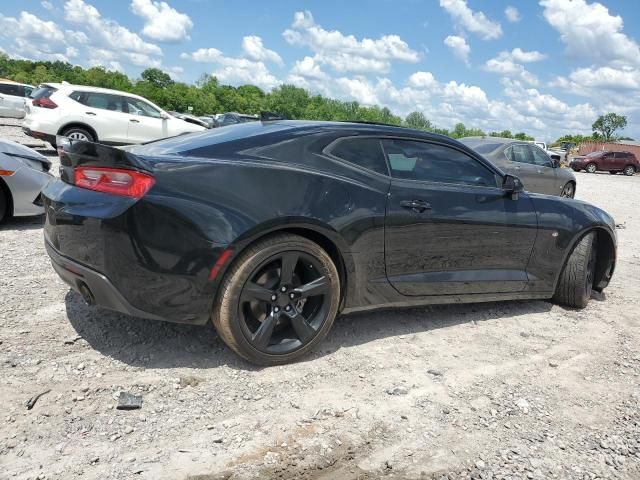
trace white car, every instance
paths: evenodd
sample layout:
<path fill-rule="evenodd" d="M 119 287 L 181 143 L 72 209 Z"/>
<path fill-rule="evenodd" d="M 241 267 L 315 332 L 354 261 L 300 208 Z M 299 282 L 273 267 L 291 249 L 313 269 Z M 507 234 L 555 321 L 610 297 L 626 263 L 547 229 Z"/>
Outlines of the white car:
<path fill-rule="evenodd" d="M 36 215 L 44 213 L 40 192 L 43 187 L 53 178 L 49 171 L 52 163 L 43 155 L 24 146 L 12 141 L 0 139 L 0 223 L 7 217 Z"/>
<path fill-rule="evenodd" d="M 187 133 L 203 131 L 204 127 L 186 122 L 170 115 L 159 107 L 142 97 L 124 92 L 94 87 L 68 84 L 63 82 L 42 84 L 26 102 L 26 116 L 22 127 L 27 135 L 47 141 L 55 148 L 56 136 L 60 135 L 79 140 L 85 140 L 113 145 L 137 144 Z"/>
<path fill-rule="evenodd" d="M 0 117 L 18 118 L 19 119 L 25 117 L 25 100 L 34 89 L 32 85 L 18 83 L 8 80 L 0 80 Z"/>

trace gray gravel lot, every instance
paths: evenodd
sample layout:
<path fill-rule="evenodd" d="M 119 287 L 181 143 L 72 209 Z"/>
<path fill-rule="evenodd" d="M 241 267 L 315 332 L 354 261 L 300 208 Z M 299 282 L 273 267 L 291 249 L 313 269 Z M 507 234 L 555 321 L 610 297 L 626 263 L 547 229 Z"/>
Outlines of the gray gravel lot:
<path fill-rule="evenodd" d="M 318 479 L 430 478 L 465 479 L 640 479 L 640 231 L 640 176 L 578 173 L 578 197 L 607 209 L 624 228 L 618 229 L 619 251 L 618 267 L 610 287 L 583 311 L 569 310 L 541 300 L 433 307 L 339 317 L 325 342 L 306 360 L 282 367 L 256 368 L 238 359 L 220 341 L 212 329 L 141 320 L 87 306 L 53 272 L 42 243 L 42 218 L 14 219 L 0 227 L 0 430 L 0 477 L 22 479 L 240 479 L 251 478 Z M 115 408 L 120 391 L 144 396 L 141 410 L 122 411 Z M 24 140 L 17 127 L 0 126 L 0 136 Z M 29 411 L 24 404 L 33 396 L 47 391 Z"/>

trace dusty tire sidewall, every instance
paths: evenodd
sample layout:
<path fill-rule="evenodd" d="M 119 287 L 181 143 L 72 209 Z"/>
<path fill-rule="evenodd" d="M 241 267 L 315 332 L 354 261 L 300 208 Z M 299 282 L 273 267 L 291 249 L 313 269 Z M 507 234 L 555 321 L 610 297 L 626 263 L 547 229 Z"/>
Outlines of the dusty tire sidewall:
<path fill-rule="evenodd" d="M 272 243 L 278 239 L 277 235 L 270 240 L 271 244 L 265 247 L 262 241 L 250 250 L 249 256 L 241 255 L 223 281 L 219 295 L 213 310 L 213 323 L 217 330 L 223 329 L 232 335 L 232 341 L 230 347 L 250 362 L 265 365 L 276 365 L 290 362 L 305 355 L 324 339 L 332 325 L 338 310 L 340 299 L 340 284 L 337 270 L 328 254 L 316 244 L 302 237 L 296 238 L 289 236 L 280 243 Z M 240 324 L 240 319 L 238 313 L 238 305 L 239 297 L 245 284 L 258 266 L 268 259 L 285 251 L 298 251 L 316 257 L 323 270 L 322 274 L 328 277 L 331 285 L 330 304 L 325 321 L 312 341 L 295 351 L 282 355 L 273 355 L 257 350 L 246 337 Z M 223 332 L 221 336 L 227 343 L 228 337 Z"/>
<path fill-rule="evenodd" d="M 67 136 L 73 132 L 77 132 L 81 133 L 87 137 L 89 142 L 95 142 L 96 140 L 92 134 L 88 131 L 85 129 L 77 127 L 72 127 L 68 129 L 67 129 L 63 132 L 63 136 Z"/>

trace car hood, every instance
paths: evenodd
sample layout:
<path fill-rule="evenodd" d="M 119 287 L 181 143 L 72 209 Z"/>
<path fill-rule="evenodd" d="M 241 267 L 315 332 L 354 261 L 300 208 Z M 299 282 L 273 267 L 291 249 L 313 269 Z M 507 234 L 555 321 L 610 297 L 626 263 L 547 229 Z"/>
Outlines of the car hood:
<path fill-rule="evenodd" d="M 48 158 L 36 151 L 30 148 L 10 140 L 0 139 L 0 152 L 10 156 L 26 158 L 31 160 L 40 162 L 47 166 L 46 170 L 50 170 L 51 162 Z"/>

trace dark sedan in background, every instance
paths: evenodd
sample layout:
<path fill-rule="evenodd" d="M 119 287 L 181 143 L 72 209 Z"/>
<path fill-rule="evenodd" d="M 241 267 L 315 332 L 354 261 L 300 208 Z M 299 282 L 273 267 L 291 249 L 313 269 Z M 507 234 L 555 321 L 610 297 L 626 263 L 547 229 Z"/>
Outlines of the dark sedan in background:
<path fill-rule="evenodd" d="M 621 172 L 630 177 L 640 170 L 640 163 L 633 153 L 624 151 L 619 152 L 603 151 L 597 151 L 584 156 L 580 156 L 574 157 L 570 163 L 570 167 L 575 171 L 584 170 L 589 173 L 594 173 L 597 171 L 609 171 L 609 173 L 614 174 Z"/>
<path fill-rule="evenodd" d="M 62 177 L 48 184 L 43 193 L 46 212 L 45 244 L 57 273 L 89 303 L 141 317 L 197 324 L 212 322 L 227 345 L 246 359 L 259 364 L 282 364 L 304 355 L 324 338 L 338 313 L 383 307 L 519 299 L 551 299 L 578 309 L 587 305 L 593 289 L 600 291 L 608 285 L 616 260 L 615 221 L 598 207 L 579 201 L 524 192 L 520 181 L 458 141 L 443 136 L 397 127 L 351 123 L 269 121 L 248 123 L 167 139 L 123 150 L 84 141 L 58 140 Z"/>
<path fill-rule="evenodd" d="M 527 191 L 573 198 L 576 190 L 576 178 L 570 170 L 561 168 L 558 160 L 550 158 L 546 152 L 533 143 L 511 139 L 494 137 L 467 137 L 459 140 L 463 143 L 485 157 L 505 171 L 519 177 Z"/>

